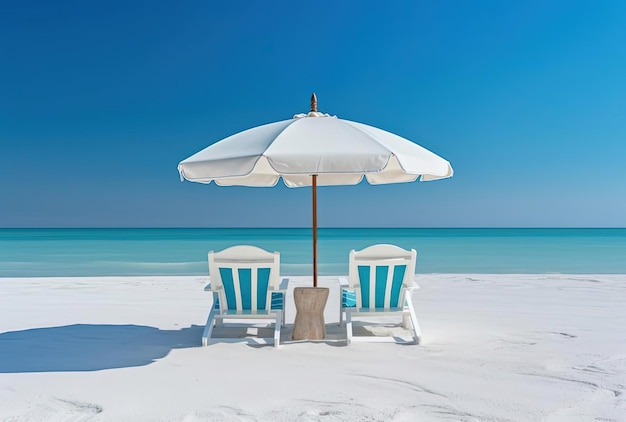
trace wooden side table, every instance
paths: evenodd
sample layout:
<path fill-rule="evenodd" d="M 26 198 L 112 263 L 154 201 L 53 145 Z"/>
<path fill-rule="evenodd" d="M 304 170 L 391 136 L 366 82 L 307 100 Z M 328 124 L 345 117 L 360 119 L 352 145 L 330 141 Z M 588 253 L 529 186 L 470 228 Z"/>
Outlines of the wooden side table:
<path fill-rule="evenodd" d="M 329 288 L 313 287 L 296 287 L 294 290 L 294 301 L 296 309 L 296 314 L 292 336 L 292 340 L 304 340 L 308 339 L 313 340 L 324 339 L 326 336 L 324 316 L 324 310 L 329 294 Z"/>

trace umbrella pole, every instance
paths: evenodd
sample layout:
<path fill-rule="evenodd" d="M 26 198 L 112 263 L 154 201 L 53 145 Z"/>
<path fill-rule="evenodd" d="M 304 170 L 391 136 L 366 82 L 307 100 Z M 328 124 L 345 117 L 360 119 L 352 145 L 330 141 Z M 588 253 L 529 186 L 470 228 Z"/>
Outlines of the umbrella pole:
<path fill-rule="evenodd" d="M 293 291 L 294 302 L 296 309 L 296 314 L 292 334 L 292 340 L 302 340 L 307 339 L 316 340 L 326 338 L 326 334 L 324 316 L 324 312 L 329 293 L 329 287 L 317 288 L 317 217 L 316 213 L 317 205 L 316 197 L 317 185 L 317 175 L 312 175 L 312 208 L 313 230 L 313 287 L 296 287 Z"/>
<path fill-rule="evenodd" d="M 316 193 L 317 189 L 317 175 L 312 175 L 312 219 L 313 241 L 313 287 L 317 287 L 318 276 L 317 275 L 317 216 L 316 212 L 317 208 L 317 197 Z"/>
<path fill-rule="evenodd" d="M 317 287 L 317 221 L 317 216 L 316 212 L 317 208 L 317 201 L 316 197 L 317 185 L 317 175 L 313 173 L 312 178 L 312 212 L 313 248 L 313 286 Z M 311 112 L 317 112 L 317 99 L 315 93 L 312 93 L 311 98 Z"/>

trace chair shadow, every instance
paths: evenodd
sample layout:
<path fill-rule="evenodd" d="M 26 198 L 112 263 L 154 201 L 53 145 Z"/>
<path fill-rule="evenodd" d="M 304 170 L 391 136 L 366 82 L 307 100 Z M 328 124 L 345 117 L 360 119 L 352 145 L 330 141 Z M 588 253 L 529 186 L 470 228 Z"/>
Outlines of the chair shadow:
<path fill-rule="evenodd" d="M 134 325 L 108 325 L 76 324 L 66 326 L 30 329 L 19 331 L 0 333 L 0 373 L 61 372 L 78 372 L 142 366 L 150 364 L 165 356 L 173 349 L 199 347 L 203 327 L 194 325 L 178 330 L 162 330 L 155 327 Z"/>

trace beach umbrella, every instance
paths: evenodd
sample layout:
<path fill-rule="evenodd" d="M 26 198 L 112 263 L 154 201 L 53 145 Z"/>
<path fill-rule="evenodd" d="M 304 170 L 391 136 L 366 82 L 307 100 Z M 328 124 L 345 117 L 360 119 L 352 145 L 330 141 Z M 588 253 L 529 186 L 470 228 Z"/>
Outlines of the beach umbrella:
<path fill-rule="evenodd" d="M 313 274 L 314 287 L 317 287 L 317 186 L 346 185 L 356 185 L 365 178 L 371 185 L 434 180 L 451 177 L 454 173 L 449 162 L 415 143 L 392 133 L 364 124 L 342 119 L 317 111 L 317 100 L 314 93 L 311 98 L 311 112 L 304 114 L 297 114 L 290 119 L 255 127 L 235 134 L 213 144 L 180 162 L 178 168 L 182 179 L 202 183 L 215 183 L 220 186 L 275 186 L 281 178 L 287 187 L 312 186 Z"/>

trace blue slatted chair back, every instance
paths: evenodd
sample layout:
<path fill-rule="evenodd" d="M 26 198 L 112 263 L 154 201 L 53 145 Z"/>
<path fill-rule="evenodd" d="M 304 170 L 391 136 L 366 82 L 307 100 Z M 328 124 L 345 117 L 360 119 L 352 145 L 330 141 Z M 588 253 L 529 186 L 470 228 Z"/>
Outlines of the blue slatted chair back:
<path fill-rule="evenodd" d="M 404 297 L 407 287 L 412 287 L 414 275 L 416 258 L 416 251 L 412 249 L 408 251 L 393 245 L 374 245 L 359 251 L 350 251 L 349 285 L 355 290 L 344 292 L 342 299 L 344 306 L 372 309 L 386 309 L 402 307 L 404 303 Z"/>
<path fill-rule="evenodd" d="M 280 259 L 278 252 L 271 253 L 256 247 L 244 245 L 232 247 L 219 252 L 209 252 L 209 271 L 212 287 L 221 287 L 220 302 L 217 306 L 222 311 L 268 311 L 283 308 L 283 295 L 278 293 L 272 293 L 278 286 Z"/>

